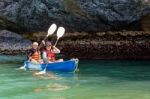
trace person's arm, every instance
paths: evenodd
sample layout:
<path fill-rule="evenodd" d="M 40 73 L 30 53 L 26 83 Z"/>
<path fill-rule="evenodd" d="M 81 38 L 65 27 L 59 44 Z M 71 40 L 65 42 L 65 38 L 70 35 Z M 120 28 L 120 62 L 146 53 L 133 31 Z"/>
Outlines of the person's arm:
<path fill-rule="evenodd" d="M 53 46 L 53 49 L 54 53 L 59 54 L 60 52 L 60 51 L 57 47 Z"/>

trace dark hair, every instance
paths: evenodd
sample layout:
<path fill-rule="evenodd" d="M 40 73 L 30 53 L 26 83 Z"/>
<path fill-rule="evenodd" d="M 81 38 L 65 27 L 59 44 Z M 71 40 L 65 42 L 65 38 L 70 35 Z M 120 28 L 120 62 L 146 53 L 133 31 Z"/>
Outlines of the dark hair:
<path fill-rule="evenodd" d="M 54 48 L 52 44 L 51 47 L 52 51 Z M 44 49 L 45 50 L 47 49 L 45 48 L 50 46 L 45 46 Z"/>

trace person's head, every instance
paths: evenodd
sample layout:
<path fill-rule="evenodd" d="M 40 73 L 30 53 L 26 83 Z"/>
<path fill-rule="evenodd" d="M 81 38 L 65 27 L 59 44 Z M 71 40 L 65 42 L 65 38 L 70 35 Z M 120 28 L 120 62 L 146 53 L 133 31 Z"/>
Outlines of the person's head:
<path fill-rule="evenodd" d="M 37 43 L 39 42 L 33 42 L 32 44 L 32 48 L 37 49 L 39 44 Z"/>
<path fill-rule="evenodd" d="M 46 44 L 46 50 L 51 50 L 52 48 L 52 43 L 49 41 L 47 41 Z"/>

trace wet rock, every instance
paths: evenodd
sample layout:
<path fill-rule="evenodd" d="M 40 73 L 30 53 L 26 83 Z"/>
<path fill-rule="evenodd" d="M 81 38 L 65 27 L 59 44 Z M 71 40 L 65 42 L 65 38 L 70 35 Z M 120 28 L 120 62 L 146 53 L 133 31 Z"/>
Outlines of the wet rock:
<path fill-rule="evenodd" d="M 58 47 L 60 47 L 62 52 L 67 58 L 71 58 L 76 57 L 80 59 L 150 59 L 150 34 L 149 32 L 129 31 L 126 31 L 122 32 L 106 32 L 101 35 L 103 33 L 97 33 L 95 36 L 91 37 L 87 34 L 87 35 L 79 33 L 76 33 L 76 35 L 71 35 L 66 36 L 59 42 Z M 77 36 L 77 34 L 81 35 L 80 36 Z M 72 38 L 77 38 L 75 39 L 70 39 Z M 83 39 L 80 39 L 81 38 Z"/>
<path fill-rule="evenodd" d="M 61 54 L 63 54 L 62 58 L 67 57 L 65 58 L 70 58 L 89 59 L 150 59 L 150 32 L 136 31 L 120 31 L 116 32 L 102 32 L 96 33 L 92 35 L 88 33 L 77 33 L 79 32 L 73 33 L 66 33 L 59 41 L 57 47 L 61 49 Z M 10 31 L 2 30 L 0 32 L 0 53 L 6 54 L 10 54 L 23 53 L 29 48 L 30 48 L 31 42 L 28 40 L 24 39 L 19 35 Z M 51 38 L 52 42 L 54 42 L 56 41 L 56 37 L 54 34 Z M 51 78 L 50 76 L 49 80 Z M 44 37 L 40 38 L 41 39 Z"/>

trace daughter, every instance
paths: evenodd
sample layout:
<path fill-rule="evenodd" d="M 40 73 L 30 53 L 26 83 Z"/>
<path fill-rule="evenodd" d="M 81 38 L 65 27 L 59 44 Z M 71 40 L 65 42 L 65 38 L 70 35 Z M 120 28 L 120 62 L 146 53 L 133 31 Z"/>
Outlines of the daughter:
<path fill-rule="evenodd" d="M 61 62 L 64 60 L 62 59 L 56 60 L 55 58 L 55 54 L 59 54 L 60 52 L 60 50 L 56 47 L 51 44 L 52 43 L 48 41 L 47 43 L 46 41 L 46 44 L 45 48 L 43 52 L 43 58 L 44 62 L 49 63 L 57 62 Z"/>

